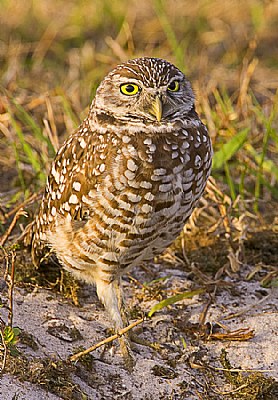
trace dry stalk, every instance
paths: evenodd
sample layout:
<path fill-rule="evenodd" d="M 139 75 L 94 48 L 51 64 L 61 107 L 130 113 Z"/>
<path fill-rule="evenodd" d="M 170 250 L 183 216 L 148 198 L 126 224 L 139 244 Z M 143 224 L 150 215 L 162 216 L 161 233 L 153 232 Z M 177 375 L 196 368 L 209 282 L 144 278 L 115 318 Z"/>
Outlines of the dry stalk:
<path fill-rule="evenodd" d="M 225 341 L 223 340 L 230 341 L 244 341 L 252 339 L 255 335 L 253 330 L 248 329 L 250 328 L 241 328 L 234 331 L 230 331 L 226 333 L 210 333 L 206 339 L 208 341 L 214 340 L 218 340 Z"/>
<path fill-rule="evenodd" d="M 4 351 L 3 352 L 3 357 L 2 364 L 0 367 L 0 374 L 3 372 L 5 367 L 7 354 L 7 346 L 5 342 L 4 333 L 5 324 L 1 317 L 0 319 L 0 331 L 1 343 L 0 350 Z"/>
<path fill-rule="evenodd" d="M 27 204 L 32 203 L 40 197 L 42 193 L 43 189 L 42 188 L 39 192 L 35 193 L 34 193 L 24 201 L 20 204 L 18 205 L 13 209 L 7 213 L 5 213 L 5 218 L 7 219 L 11 216 L 17 212 L 21 209 L 25 207 Z"/>
<path fill-rule="evenodd" d="M 215 297 L 217 289 L 217 285 L 215 285 L 213 291 L 213 293 L 209 293 L 209 299 L 205 304 L 200 314 L 199 320 L 199 324 L 200 326 L 204 326 L 205 325 L 206 317 L 213 300 L 215 299 Z"/>
<path fill-rule="evenodd" d="M 92 352 L 98 348 L 107 344 L 119 338 L 133 328 L 140 324 L 144 321 L 144 318 L 142 318 L 124 328 L 120 330 L 115 334 L 107 338 L 88 348 L 70 357 L 70 361 L 74 362 L 78 360 L 81 357 L 91 352 Z"/>
<path fill-rule="evenodd" d="M 269 294 L 257 302 L 250 305 L 246 307 L 245 307 L 240 311 L 239 312 L 230 314 L 221 318 L 223 320 L 227 320 L 236 318 L 246 313 L 251 310 L 251 309 L 256 307 L 256 309 L 258 309 L 258 305 L 264 302 L 270 298 L 271 296 L 271 294 Z"/>
<path fill-rule="evenodd" d="M 24 208 L 20 208 L 16 213 L 10 225 L 5 233 L 2 238 L 0 242 L 0 246 L 4 246 L 5 243 L 10 235 L 16 224 L 18 219 L 22 216 L 27 216 L 27 213 L 22 209 Z"/>
<path fill-rule="evenodd" d="M 50 96 L 46 94 L 45 98 L 45 102 L 47 109 L 48 116 L 48 120 L 44 120 L 45 128 L 46 126 L 48 136 L 55 151 L 58 151 L 59 145 L 59 141 L 57 131 L 57 127 L 55 123 L 55 121 L 53 109 L 51 102 Z"/>
<path fill-rule="evenodd" d="M 9 312 L 8 317 L 8 324 L 11 328 L 12 327 L 13 317 L 13 292 L 14 286 L 15 266 L 15 262 L 16 254 L 14 250 L 13 250 L 9 253 L 8 254 L 4 248 L 3 248 L 5 260 L 6 260 L 6 268 L 4 276 L 4 279 L 8 286 L 8 293 L 9 303 L 8 308 Z M 9 273 L 10 257 L 11 259 L 11 270 L 9 275 Z"/>

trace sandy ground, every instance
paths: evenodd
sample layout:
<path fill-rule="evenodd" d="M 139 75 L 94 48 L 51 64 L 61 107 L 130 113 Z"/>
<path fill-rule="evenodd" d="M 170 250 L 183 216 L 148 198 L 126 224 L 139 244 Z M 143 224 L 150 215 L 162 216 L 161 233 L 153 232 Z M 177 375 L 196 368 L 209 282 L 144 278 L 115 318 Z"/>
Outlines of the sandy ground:
<path fill-rule="evenodd" d="M 111 349 L 100 348 L 93 353 L 90 369 L 83 368 L 79 361 L 70 374 L 71 381 L 78 385 L 79 394 L 71 398 L 84 399 L 126 399 L 130 400 L 175 399 L 229 399 L 234 397 L 222 394 L 231 390 L 231 386 L 223 378 L 223 373 L 213 369 L 222 367 L 219 361 L 222 349 L 226 349 L 229 361 L 234 368 L 263 371 L 264 376 L 278 379 L 278 312 L 277 289 L 266 289 L 261 287 L 256 280 L 246 282 L 243 278 L 248 270 L 248 266 L 239 276 L 224 279 L 229 286 L 220 288 L 207 313 L 206 322 L 221 322 L 232 331 L 242 328 L 253 329 L 255 334 L 252 339 L 244 341 L 204 341 L 190 330 L 198 320 L 208 299 L 208 294 L 196 296 L 192 299 L 184 300 L 158 312 L 143 324 L 138 332 L 140 338 L 160 343 L 163 351 L 157 352 L 149 347 L 136 344 L 134 350 L 136 365 L 132 372 L 126 371 L 116 342 Z M 14 326 L 20 327 L 24 332 L 32 335 L 37 346 L 33 349 L 24 341 L 18 344 L 18 349 L 29 357 L 30 364 L 46 358 L 50 361 L 65 360 L 80 346 L 88 347 L 108 336 L 109 320 L 92 287 L 85 285 L 80 288 L 80 306 L 73 305 L 71 301 L 52 291 L 40 287 L 32 291 L 17 287 L 14 291 Z M 61 397 L 47 391 L 43 382 L 34 384 L 9 374 L 4 374 L 0 379 L 0 400 L 56 400 L 69 397 Z M 152 267 L 156 279 L 166 277 L 162 282 L 163 288 L 170 295 L 179 290 L 191 290 L 193 283 L 187 272 L 177 269 L 168 269 L 159 264 Z M 130 308 L 147 312 L 157 301 L 145 295 L 142 301 L 142 288 L 127 279 L 124 282 L 127 303 Z M 139 269 L 131 274 L 141 282 L 145 282 L 143 269 Z M 7 292 L 2 278 L 1 286 L 3 290 L 1 296 L 2 303 L 5 303 Z M 4 320 L 7 316 L 7 311 L 3 307 L 0 312 Z M 224 320 L 231 314 L 236 314 L 233 318 Z"/>

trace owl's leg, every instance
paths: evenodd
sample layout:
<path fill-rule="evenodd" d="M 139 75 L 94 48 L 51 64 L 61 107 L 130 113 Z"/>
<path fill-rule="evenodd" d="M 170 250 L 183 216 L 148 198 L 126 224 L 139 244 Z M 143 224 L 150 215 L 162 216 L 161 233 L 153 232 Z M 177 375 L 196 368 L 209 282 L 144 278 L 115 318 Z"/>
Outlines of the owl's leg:
<path fill-rule="evenodd" d="M 109 283 L 105 281 L 101 280 L 96 283 L 98 297 L 102 301 L 114 324 L 116 332 L 122 329 L 127 323 L 127 318 L 124 309 L 122 290 L 120 284 L 120 279 L 116 279 Z M 135 362 L 128 338 L 126 335 L 122 335 L 119 339 L 120 348 L 123 355 L 126 366 L 128 369 L 132 369 L 135 363 Z"/>
<path fill-rule="evenodd" d="M 121 278 L 119 278 L 113 282 L 114 284 L 116 294 L 118 303 L 118 307 L 120 312 L 124 327 L 129 325 L 129 323 L 125 306 L 125 302 L 122 287 L 121 282 Z"/>
<path fill-rule="evenodd" d="M 115 288 L 117 295 L 118 301 L 118 305 L 124 325 L 128 327 L 129 323 L 126 311 L 123 293 L 121 283 L 120 277 L 119 280 L 115 282 Z M 149 341 L 141 338 L 132 330 L 127 333 L 128 337 L 132 343 L 138 344 L 143 346 L 148 347 L 156 351 L 160 351 L 161 347 L 159 343 Z"/>

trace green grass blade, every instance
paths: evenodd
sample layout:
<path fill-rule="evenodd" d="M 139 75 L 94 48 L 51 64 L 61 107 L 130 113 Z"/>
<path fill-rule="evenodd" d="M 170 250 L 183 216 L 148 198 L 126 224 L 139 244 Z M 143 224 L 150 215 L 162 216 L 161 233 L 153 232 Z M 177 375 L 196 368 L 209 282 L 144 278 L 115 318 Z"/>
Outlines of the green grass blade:
<path fill-rule="evenodd" d="M 39 175 L 39 179 L 41 180 L 45 180 L 45 175 L 42 171 L 42 168 L 40 159 L 38 155 L 34 152 L 32 148 L 27 142 L 21 129 L 18 124 L 15 120 L 10 110 L 9 111 L 10 116 L 11 120 L 11 123 L 19 139 L 24 154 L 36 173 Z M 18 152 L 16 154 L 18 157 Z"/>
<path fill-rule="evenodd" d="M 184 299 L 191 298 L 196 295 L 203 293 L 204 293 L 205 290 L 203 289 L 197 289 L 197 290 L 181 293 L 163 300 L 152 307 L 148 314 L 149 318 L 150 317 L 156 312 L 167 306 L 171 305 Z"/>
<path fill-rule="evenodd" d="M 255 199 L 254 210 L 258 212 L 258 203 L 260 195 L 261 189 L 263 170 L 263 168 L 265 161 L 267 149 L 270 136 L 270 128 L 272 128 L 268 126 L 264 135 L 263 140 L 263 144 L 262 151 L 259 162 L 259 167 L 257 173 L 255 187 Z"/>
<path fill-rule="evenodd" d="M 46 142 L 49 151 L 52 156 L 55 154 L 55 150 L 49 138 L 43 135 L 43 131 L 28 112 L 19 104 L 13 99 L 12 100 L 12 101 L 16 108 L 18 112 L 18 117 L 26 126 L 30 127 L 35 136 L 39 141 Z"/>
<path fill-rule="evenodd" d="M 242 148 L 247 138 L 250 129 L 249 127 L 244 129 L 231 138 L 228 142 L 223 145 L 222 148 L 215 153 L 213 159 L 213 168 L 214 170 L 222 168 L 228 160 L 230 160 L 235 153 L 240 149 Z"/>
<path fill-rule="evenodd" d="M 230 172 L 230 168 L 229 167 L 228 162 L 225 162 L 224 164 L 224 168 L 228 185 L 230 190 L 230 194 L 233 201 L 235 201 L 236 197 L 236 192 L 232 177 Z"/>
<path fill-rule="evenodd" d="M 159 282 L 163 282 L 171 277 L 171 275 L 169 275 L 164 277 L 156 279 L 155 279 L 149 282 L 145 282 L 144 281 L 143 286 L 147 288 L 148 287 L 153 285 Z"/>
<path fill-rule="evenodd" d="M 181 68 L 185 73 L 187 73 L 186 69 L 184 65 L 184 55 L 185 51 L 184 47 L 179 44 L 175 33 L 170 22 L 166 12 L 165 9 L 165 5 L 163 0 L 155 0 L 153 4 L 157 15 L 158 17 L 167 39 L 169 43 L 174 55 L 175 55 L 176 63 L 177 67 Z"/>
<path fill-rule="evenodd" d="M 268 159 L 264 159 L 261 164 L 262 170 L 270 174 L 272 174 L 274 175 L 276 180 L 278 181 L 278 167 L 273 160 Z M 252 145 L 248 143 L 246 143 L 245 148 L 249 154 L 253 157 L 257 164 L 260 164 L 262 159 L 262 154 L 258 153 Z"/>
<path fill-rule="evenodd" d="M 15 143 L 13 143 L 13 147 L 15 156 L 15 159 L 18 175 L 19 180 L 22 190 L 25 192 L 26 187 L 24 177 L 22 171 L 20 167 L 20 161 L 19 157 L 18 150 Z"/>
<path fill-rule="evenodd" d="M 220 91 L 218 89 L 214 89 L 213 92 L 214 97 L 218 106 L 220 106 L 220 108 L 225 116 L 227 116 L 234 112 L 234 108 L 231 99 L 226 90 L 223 86 Z"/>
<path fill-rule="evenodd" d="M 180 338 L 183 348 L 183 349 L 187 349 L 187 345 L 185 340 L 184 337 L 181 336 Z"/>
<path fill-rule="evenodd" d="M 78 127 L 80 125 L 80 121 L 76 115 L 75 114 L 71 106 L 71 105 L 62 89 L 60 87 L 58 90 L 57 88 L 57 93 L 61 98 L 64 110 L 66 115 L 73 124 L 74 125 L 74 129 Z"/>
<path fill-rule="evenodd" d="M 247 169 L 247 167 L 248 166 L 244 165 L 240 175 L 239 190 L 238 188 L 239 192 L 239 193 L 242 199 L 246 198 L 245 197 L 245 181 Z"/>

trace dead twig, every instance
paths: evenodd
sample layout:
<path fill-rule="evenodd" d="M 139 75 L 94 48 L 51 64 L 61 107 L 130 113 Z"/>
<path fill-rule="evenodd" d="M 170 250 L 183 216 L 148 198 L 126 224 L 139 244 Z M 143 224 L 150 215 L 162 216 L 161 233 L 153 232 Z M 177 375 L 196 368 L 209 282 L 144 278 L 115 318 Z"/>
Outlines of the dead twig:
<path fill-rule="evenodd" d="M 16 213 L 10 225 L 5 233 L 2 238 L 0 242 L 0 246 L 4 246 L 5 243 L 10 235 L 16 224 L 18 219 L 22 216 L 25 216 L 26 218 L 27 214 L 26 211 L 23 210 L 23 208 L 20 208 Z"/>
<path fill-rule="evenodd" d="M 228 369 L 230 368 L 225 368 L 209 366 L 209 368 L 215 371 L 220 371 L 234 373 L 244 373 L 248 372 L 255 373 L 263 373 L 276 372 L 276 370 L 274 369 L 248 369 L 238 368 L 234 368 Z"/>
<path fill-rule="evenodd" d="M 201 326 L 205 325 L 205 323 L 206 317 L 213 300 L 215 299 L 215 297 L 217 289 L 217 285 L 215 285 L 213 290 L 213 294 L 209 293 L 209 300 L 205 304 L 202 311 L 201 311 L 199 319 L 199 325 Z"/>
<path fill-rule="evenodd" d="M 271 294 L 269 294 L 257 302 L 250 305 L 246 307 L 245 307 L 240 311 L 239 312 L 230 314 L 220 319 L 225 320 L 227 320 L 235 318 L 240 316 L 251 310 L 251 309 L 255 307 L 257 308 L 259 304 L 260 304 L 264 302 L 270 298 Z"/>
<path fill-rule="evenodd" d="M 132 323 L 126 327 L 120 330 L 115 334 L 86 349 L 85 350 L 73 355 L 70 357 L 70 361 L 74 362 L 78 360 L 81 357 L 91 352 L 92 352 L 98 348 L 113 341 L 117 339 L 144 321 L 144 317 Z"/>
<path fill-rule="evenodd" d="M 34 193 L 28 198 L 20 204 L 7 213 L 5 213 L 5 218 L 7 219 L 17 212 L 21 209 L 25 207 L 28 204 L 33 202 L 38 199 L 41 195 L 44 189 L 41 189 L 39 192 L 35 193 Z"/>
<path fill-rule="evenodd" d="M 242 384 L 242 385 L 238 387 L 235 389 L 233 389 L 229 391 L 222 391 L 212 388 L 213 392 L 217 394 L 226 395 L 238 392 L 242 390 L 243 389 L 248 387 L 248 384 Z"/>
<path fill-rule="evenodd" d="M 219 340 L 224 341 L 222 340 L 233 341 L 245 341 L 253 338 L 255 334 L 254 335 L 254 330 L 250 330 L 249 328 L 240 328 L 240 329 L 233 331 L 232 331 L 225 333 L 213 333 L 209 334 L 206 340 Z"/>

